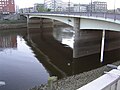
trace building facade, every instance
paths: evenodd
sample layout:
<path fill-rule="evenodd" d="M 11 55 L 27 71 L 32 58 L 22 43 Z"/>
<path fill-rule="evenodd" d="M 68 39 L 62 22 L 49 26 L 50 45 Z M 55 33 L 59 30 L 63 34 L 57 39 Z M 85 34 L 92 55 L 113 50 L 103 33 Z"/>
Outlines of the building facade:
<path fill-rule="evenodd" d="M 0 13 L 4 14 L 15 13 L 15 5 L 14 0 L 0 0 Z"/>
<path fill-rule="evenodd" d="M 45 7 L 44 8 L 44 4 L 35 3 L 34 6 L 34 12 L 40 12 L 44 11 Z"/>
<path fill-rule="evenodd" d="M 87 8 L 88 4 L 74 4 L 74 12 L 87 12 Z"/>
<path fill-rule="evenodd" d="M 95 2 L 90 3 L 88 6 L 88 12 L 107 12 L 107 2 L 93 1 Z"/>
<path fill-rule="evenodd" d="M 19 9 L 19 13 L 26 13 L 35 12 L 34 9 L 34 7 L 28 7 L 30 8 L 25 8 Z"/>
<path fill-rule="evenodd" d="M 106 12 L 107 10 L 107 2 L 100 2 L 97 1 L 93 2 L 93 7 L 95 12 Z"/>

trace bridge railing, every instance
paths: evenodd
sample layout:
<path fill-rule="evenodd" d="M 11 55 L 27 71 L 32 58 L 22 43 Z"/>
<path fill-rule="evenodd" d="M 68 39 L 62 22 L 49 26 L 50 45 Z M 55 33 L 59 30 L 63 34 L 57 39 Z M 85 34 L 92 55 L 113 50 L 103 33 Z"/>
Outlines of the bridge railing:
<path fill-rule="evenodd" d="M 104 72 L 107 73 L 102 76 L 93 81 L 78 89 L 76 90 L 120 90 L 120 69 L 114 69 L 109 72 Z"/>

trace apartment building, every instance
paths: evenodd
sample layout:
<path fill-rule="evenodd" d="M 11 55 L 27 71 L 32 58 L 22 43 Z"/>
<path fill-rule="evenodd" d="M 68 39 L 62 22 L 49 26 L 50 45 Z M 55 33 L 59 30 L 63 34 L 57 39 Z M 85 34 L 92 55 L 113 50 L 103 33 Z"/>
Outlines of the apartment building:
<path fill-rule="evenodd" d="M 15 5 L 14 0 L 0 0 L 0 13 L 4 14 L 8 14 L 16 12 L 15 11 Z"/>
<path fill-rule="evenodd" d="M 91 12 L 107 12 L 107 2 L 93 1 L 95 2 L 90 3 L 88 6 L 88 11 Z"/>

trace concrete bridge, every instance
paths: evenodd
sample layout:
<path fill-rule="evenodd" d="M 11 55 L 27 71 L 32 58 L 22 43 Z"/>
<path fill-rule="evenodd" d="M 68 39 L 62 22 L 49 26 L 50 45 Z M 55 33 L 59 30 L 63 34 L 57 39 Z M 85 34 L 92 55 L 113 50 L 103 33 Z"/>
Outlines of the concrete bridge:
<path fill-rule="evenodd" d="M 53 14 L 49 13 L 51 14 L 47 13 L 27 13 L 29 14 L 25 14 L 27 18 L 27 22 L 29 23 L 29 19 L 32 18 L 46 18 L 59 21 L 69 25 L 73 27 L 73 29 L 75 32 L 74 44 L 73 53 L 73 57 L 76 58 L 80 57 L 79 48 L 76 46 L 80 45 L 78 44 L 80 40 L 80 32 L 81 28 L 82 30 L 86 29 L 85 30 L 87 29 L 96 30 L 103 30 L 102 38 L 101 49 L 101 55 L 100 59 L 102 62 L 103 58 L 104 51 L 105 35 L 105 31 L 107 30 L 116 31 L 120 31 L 120 22 L 119 20 L 111 19 L 101 18 L 103 17 L 99 18 L 101 17 L 94 17 L 82 16 L 78 15 L 62 14 Z"/>
<path fill-rule="evenodd" d="M 116 31 L 120 31 L 119 28 L 120 21 L 118 20 L 116 20 L 108 18 L 109 19 L 102 17 L 96 17 L 90 16 L 92 17 L 88 16 L 90 17 L 86 16 L 82 16 L 74 14 L 75 15 L 69 14 L 53 14 L 49 13 L 51 14 L 47 13 L 31 13 L 26 15 L 30 16 L 28 17 L 31 18 L 37 17 L 40 18 L 46 18 L 59 21 L 69 25 L 73 27 L 75 27 L 77 21 L 79 25 L 79 29 L 88 29 L 103 30 L 109 30 Z"/>

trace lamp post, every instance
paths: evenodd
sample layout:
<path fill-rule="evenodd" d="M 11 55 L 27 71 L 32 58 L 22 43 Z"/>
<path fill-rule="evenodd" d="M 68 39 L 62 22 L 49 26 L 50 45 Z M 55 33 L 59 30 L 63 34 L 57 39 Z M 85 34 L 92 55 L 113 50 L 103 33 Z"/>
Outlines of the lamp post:
<path fill-rule="evenodd" d="M 114 0 L 114 22 L 116 19 L 116 8 L 115 10 L 116 6 L 115 8 L 116 0 Z"/>
<path fill-rule="evenodd" d="M 68 4 L 69 14 L 70 12 L 70 0 L 69 0 Z"/>
<path fill-rule="evenodd" d="M 79 4 L 79 13 L 80 11 L 80 2 Z"/>
<path fill-rule="evenodd" d="M 54 13 L 55 11 L 56 5 L 55 4 L 55 0 L 54 1 Z"/>
<path fill-rule="evenodd" d="M 44 9 L 45 7 L 45 0 L 44 1 Z"/>
<path fill-rule="evenodd" d="M 44 0 L 44 10 L 45 12 L 46 4 L 46 0 Z"/>
<path fill-rule="evenodd" d="M 92 7 L 93 9 L 92 4 L 92 0 L 91 1 L 91 5 L 90 16 L 92 16 Z"/>

